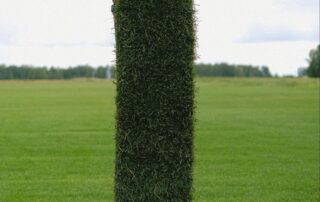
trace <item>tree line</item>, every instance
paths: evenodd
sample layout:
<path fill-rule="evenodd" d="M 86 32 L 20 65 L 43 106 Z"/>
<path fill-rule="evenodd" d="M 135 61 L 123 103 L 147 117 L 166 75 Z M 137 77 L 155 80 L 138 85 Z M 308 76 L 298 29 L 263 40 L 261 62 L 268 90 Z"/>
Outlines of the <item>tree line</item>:
<path fill-rule="evenodd" d="M 0 65 L 0 79 L 4 80 L 5 79 L 28 79 L 32 80 L 37 79 L 62 79 L 85 78 L 115 78 L 115 70 L 114 66 L 100 66 L 96 68 L 88 65 L 81 65 L 73 67 L 66 68 L 50 67 L 37 67 L 26 65 L 19 66 L 13 65 L 5 66 L 7 65 Z"/>
<path fill-rule="evenodd" d="M 218 64 L 199 64 L 195 65 L 195 72 L 197 76 L 204 77 L 272 77 L 268 67 L 264 66 L 261 67 L 249 65 L 235 65 L 224 63 L 220 63 Z"/>
<path fill-rule="evenodd" d="M 0 65 L 0 80 L 11 79 L 24 79 L 28 80 L 43 79 L 62 79 L 85 78 L 115 78 L 115 66 L 105 66 L 93 67 L 89 65 L 81 65 L 73 67 L 66 68 L 52 67 L 36 67 L 29 65 L 23 65 L 19 66 L 13 65 Z M 233 65 L 225 63 L 221 63 L 219 64 L 195 64 L 194 69 L 195 75 L 201 77 L 272 77 L 268 67 L 260 67 L 248 65 Z"/>
<path fill-rule="evenodd" d="M 320 44 L 319 44 L 316 49 L 312 49 L 309 54 L 309 59 L 307 60 L 309 64 L 309 66 L 306 70 L 305 73 L 310 77 L 320 77 Z"/>
<path fill-rule="evenodd" d="M 13 79 L 31 79 L 29 80 L 38 79 L 62 79 L 85 78 L 115 78 L 115 66 L 105 66 L 93 67 L 89 65 L 81 65 L 67 68 L 53 67 L 36 67 L 29 65 L 23 65 L 19 66 L 15 65 L 8 65 L 0 64 L 0 80 Z M 261 66 L 263 67 L 248 65 L 235 65 L 226 63 L 210 64 L 199 63 L 194 65 L 194 70 L 195 76 L 204 77 L 270 77 L 274 76 L 270 72 L 268 66 Z M 305 68 L 298 68 L 298 76 L 320 77 L 320 44 L 315 49 L 311 50 L 308 59 L 309 66 Z"/>
<path fill-rule="evenodd" d="M 298 68 L 298 77 L 309 76 L 307 77 L 316 78 L 320 78 L 320 44 L 316 47 L 318 48 L 312 49 L 309 53 L 309 58 L 307 59 L 308 65 L 308 67 L 304 67 Z"/>

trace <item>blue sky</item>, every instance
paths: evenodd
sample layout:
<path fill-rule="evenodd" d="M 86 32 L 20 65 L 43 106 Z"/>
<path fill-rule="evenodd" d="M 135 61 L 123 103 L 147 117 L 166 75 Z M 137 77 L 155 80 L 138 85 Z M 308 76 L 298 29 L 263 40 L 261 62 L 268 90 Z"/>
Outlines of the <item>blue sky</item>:
<path fill-rule="evenodd" d="M 197 15 L 197 35 L 198 39 L 197 46 L 197 62 L 211 63 L 222 62 L 261 65 L 268 65 L 272 72 L 279 74 L 296 74 L 297 68 L 307 65 L 306 60 L 310 49 L 316 47 L 319 42 L 319 0 L 195 0 Z M 114 51 L 113 20 L 110 8 L 113 0 L 30 0 L 26 1 L 16 0 L 0 0 L 0 63 L 11 64 L 21 64 L 67 66 L 82 64 L 101 65 L 114 63 L 115 56 Z"/>

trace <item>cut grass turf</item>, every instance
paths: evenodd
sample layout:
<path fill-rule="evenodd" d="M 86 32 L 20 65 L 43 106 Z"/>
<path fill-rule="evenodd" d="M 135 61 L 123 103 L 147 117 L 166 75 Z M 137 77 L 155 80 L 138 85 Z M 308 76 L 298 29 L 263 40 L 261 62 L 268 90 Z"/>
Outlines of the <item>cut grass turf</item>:
<path fill-rule="evenodd" d="M 194 200 L 199 201 L 319 201 L 319 125 L 318 86 L 316 80 L 302 79 L 198 79 L 196 96 L 197 104 L 197 117 L 195 137 Z M 0 202 L 19 201 L 113 201 L 114 144 L 115 86 L 111 81 L 93 80 L 73 80 L 69 81 L 0 81 Z"/>

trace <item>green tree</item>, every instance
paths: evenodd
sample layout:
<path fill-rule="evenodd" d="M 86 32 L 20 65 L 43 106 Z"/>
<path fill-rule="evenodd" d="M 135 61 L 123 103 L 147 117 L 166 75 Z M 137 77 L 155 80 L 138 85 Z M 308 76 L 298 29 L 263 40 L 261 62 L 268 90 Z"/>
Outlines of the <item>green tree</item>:
<path fill-rule="evenodd" d="M 262 76 L 265 77 L 271 77 L 272 76 L 270 72 L 268 67 L 264 66 L 263 65 L 261 69 L 262 73 Z"/>
<path fill-rule="evenodd" d="M 195 35 L 194 31 L 193 0 L 121 0 L 116 2 L 115 9 L 116 53 L 117 105 L 115 191 L 115 201 L 191 201 L 193 152 L 193 120 L 194 96 L 193 67 Z"/>
<path fill-rule="evenodd" d="M 308 63 L 309 61 L 309 66 L 307 70 L 307 75 L 310 77 L 320 77 L 320 43 L 317 48 L 310 51 L 309 56 Z"/>

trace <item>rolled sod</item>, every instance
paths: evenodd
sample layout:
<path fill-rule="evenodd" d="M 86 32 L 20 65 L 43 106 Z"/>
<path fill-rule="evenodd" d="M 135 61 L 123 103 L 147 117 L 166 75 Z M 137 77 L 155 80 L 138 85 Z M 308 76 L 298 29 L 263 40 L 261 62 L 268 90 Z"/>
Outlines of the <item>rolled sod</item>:
<path fill-rule="evenodd" d="M 117 92 L 116 103 L 117 107 L 116 122 L 116 157 L 115 180 L 115 201 L 192 201 L 193 132 L 194 112 L 194 92 L 193 69 L 195 36 L 194 23 L 194 9 L 192 0 L 116 0 L 114 9 L 116 40 L 116 74 Z"/>

